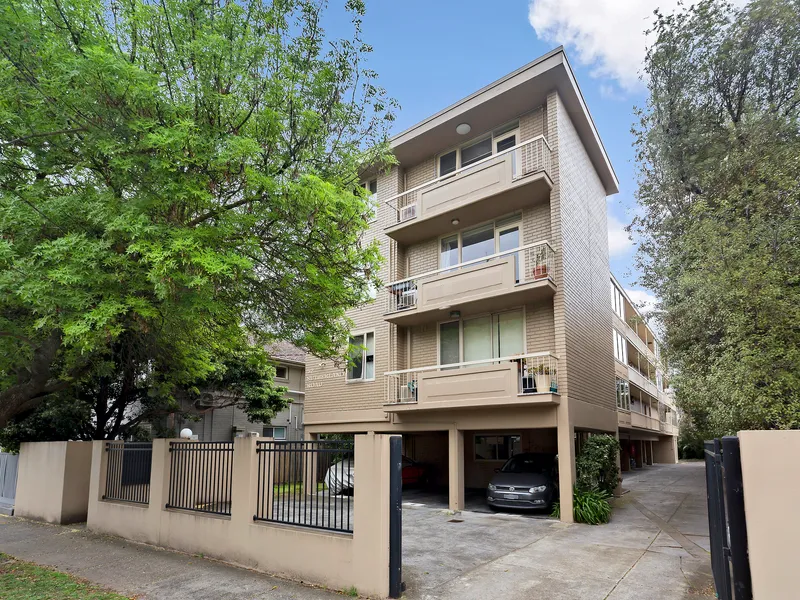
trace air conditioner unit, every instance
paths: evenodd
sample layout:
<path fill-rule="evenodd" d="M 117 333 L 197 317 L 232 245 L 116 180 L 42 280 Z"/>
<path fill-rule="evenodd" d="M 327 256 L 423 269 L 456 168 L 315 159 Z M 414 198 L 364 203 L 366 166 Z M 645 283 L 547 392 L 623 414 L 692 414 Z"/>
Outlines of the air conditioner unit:
<path fill-rule="evenodd" d="M 252 432 L 248 432 L 248 437 L 254 438 L 258 438 L 259 437 L 259 433 L 255 431 L 250 431 Z"/>
<path fill-rule="evenodd" d="M 412 204 L 401 208 L 400 213 L 400 222 L 403 222 L 407 220 L 412 219 L 416 217 L 416 204 Z"/>

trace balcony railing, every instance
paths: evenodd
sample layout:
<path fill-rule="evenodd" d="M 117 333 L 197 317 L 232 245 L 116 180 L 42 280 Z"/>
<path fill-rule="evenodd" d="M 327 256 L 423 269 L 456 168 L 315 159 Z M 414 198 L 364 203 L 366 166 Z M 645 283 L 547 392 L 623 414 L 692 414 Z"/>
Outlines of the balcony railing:
<path fill-rule="evenodd" d="M 417 205 L 419 194 L 427 188 L 440 182 L 454 177 L 462 173 L 477 169 L 488 162 L 497 159 L 497 157 L 513 153 L 512 161 L 512 176 L 514 180 L 543 171 L 549 174 L 551 167 L 551 160 L 552 150 L 544 136 L 538 136 L 508 149 L 494 154 L 469 165 L 458 169 L 443 176 L 438 177 L 389 198 L 385 201 L 396 213 L 396 222 L 401 223 L 416 218 L 418 214 Z"/>
<path fill-rule="evenodd" d="M 554 281 L 555 273 L 555 253 L 549 243 L 543 241 L 530 244 L 514 249 L 498 253 L 428 272 L 412 277 L 390 283 L 387 287 L 387 313 L 392 313 L 413 308 L 418 304 L 420 287 L 424 281 L 433 279 L 445 273 L 454 273 L 464 268 L 504 257 L 510 257 L 515 255 L 518 283 L 528 283 L 533 281 L 549 279 Z"/>
<path fill-rule="evenodd" d="M 428 396 L 425 389 L 426 379 L 432 379 L 438 374 L 457 375 L 461 373 L 468 374 L 470 368 L 477 367 L 508 364 L 512 368 L 511 363 L 516 363 L 517 395 L 551 394 L 558 393 L 558 357 L 548 352 L 540 352 L 521 355 L 423 367 L 385 373 L 385 404 L 401 404 L 416 403 Z"/>

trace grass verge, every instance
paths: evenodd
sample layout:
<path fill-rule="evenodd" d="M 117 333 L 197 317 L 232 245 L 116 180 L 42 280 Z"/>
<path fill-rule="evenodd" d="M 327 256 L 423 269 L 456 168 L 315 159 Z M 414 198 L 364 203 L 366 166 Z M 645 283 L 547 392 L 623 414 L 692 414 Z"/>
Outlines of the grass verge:
<path fill-rule="evenodd" d="M 0 598 L 7 600 L 128 600 L 127 597 L 108 591 L 67 574 L 56 571 L 52 569 L 16 559 L 4 553 L 0 553 Z"/>

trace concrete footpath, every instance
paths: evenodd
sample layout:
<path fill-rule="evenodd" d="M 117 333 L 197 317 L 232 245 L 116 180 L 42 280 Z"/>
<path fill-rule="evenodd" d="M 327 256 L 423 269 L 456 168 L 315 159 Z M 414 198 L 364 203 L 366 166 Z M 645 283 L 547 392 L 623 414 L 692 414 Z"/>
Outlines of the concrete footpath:
<path fill-rule="evenodd" d="M 124 595 L 145 600 L 200 600 L 255 599 L 287 600 L 291 599 L 330 600 L 342 596 L 329 591 L 235 567 L 197 556 L 192 556 L 164 550 L 86 531 L 83 525 L 73 526 L 56 526 L 10 517 L 0 517 L 0 550 L 17 558 L 52 567 L 58 570 L 80 577 Z"/>

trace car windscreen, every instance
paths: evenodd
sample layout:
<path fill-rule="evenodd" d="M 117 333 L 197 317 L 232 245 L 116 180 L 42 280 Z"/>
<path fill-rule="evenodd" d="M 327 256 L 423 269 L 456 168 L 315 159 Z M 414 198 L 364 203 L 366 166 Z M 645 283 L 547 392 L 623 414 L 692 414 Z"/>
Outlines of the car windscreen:
<path fill-rule="evenodd" d="M 506 464 L 502 467 L 501 472 L 508 473 L 539 473 L 548 472 L 553 463 L 553 458 L 543 455 L 517 455 L 508 460 Z"/>

